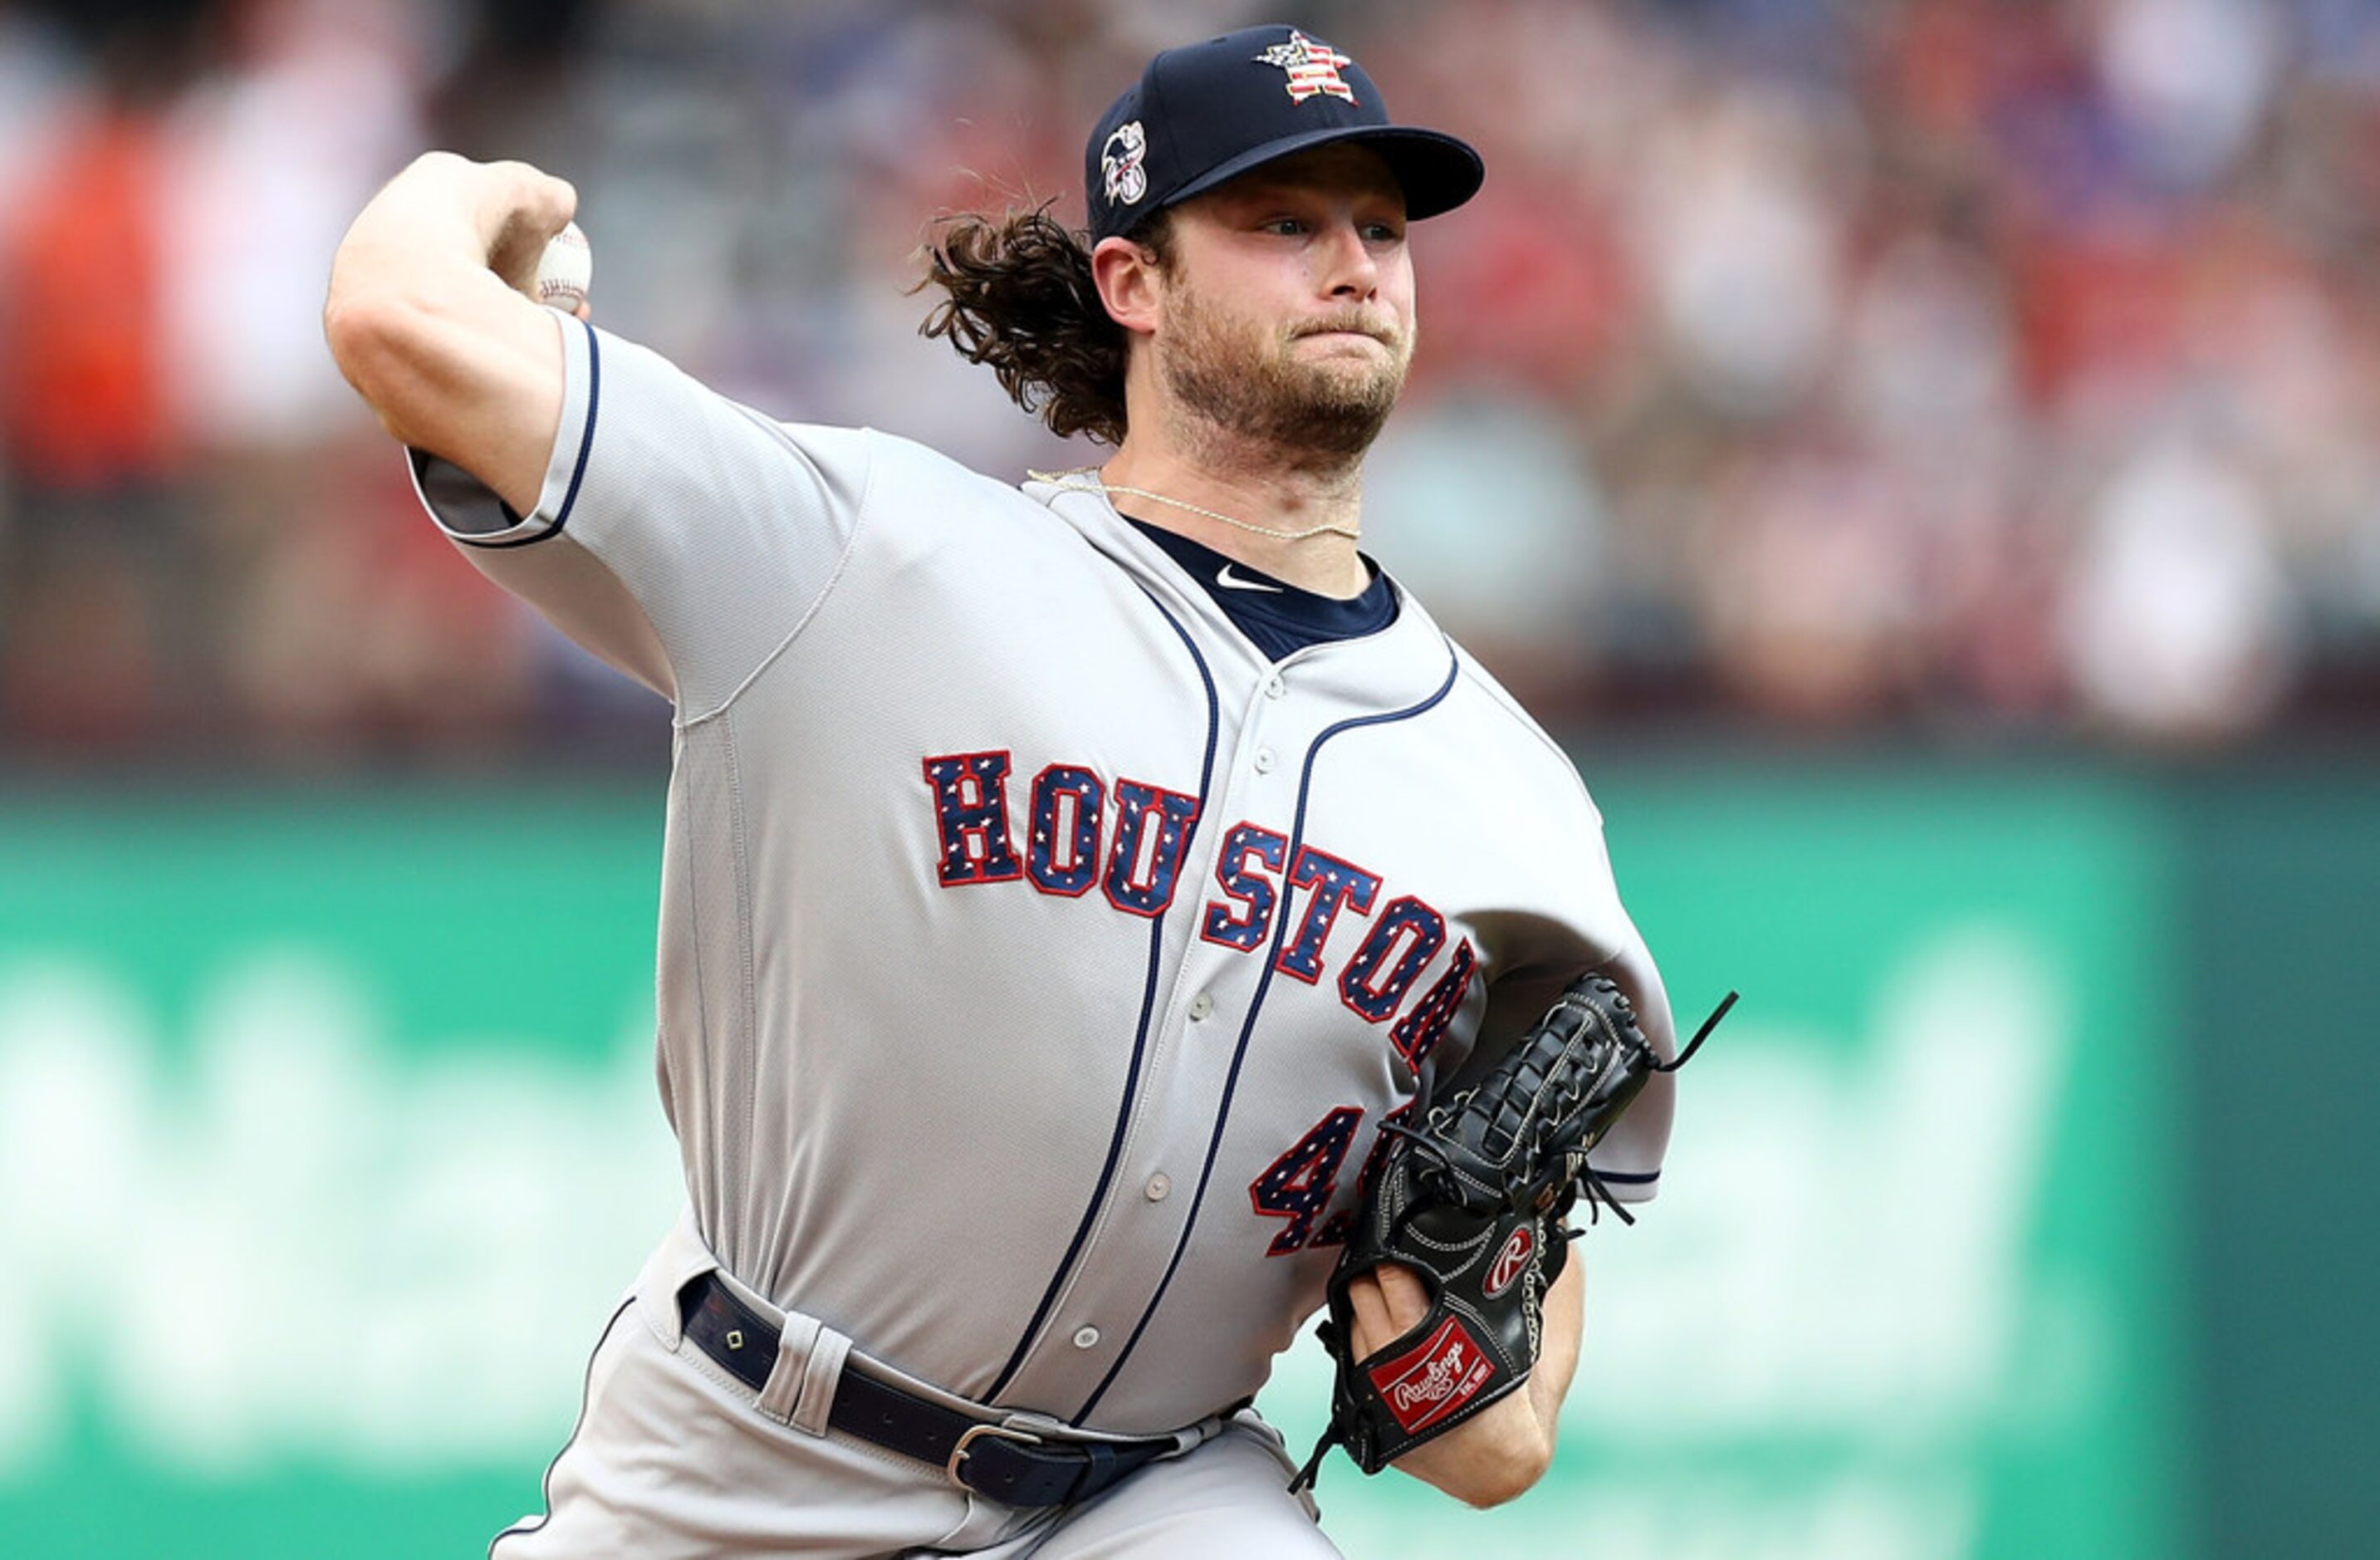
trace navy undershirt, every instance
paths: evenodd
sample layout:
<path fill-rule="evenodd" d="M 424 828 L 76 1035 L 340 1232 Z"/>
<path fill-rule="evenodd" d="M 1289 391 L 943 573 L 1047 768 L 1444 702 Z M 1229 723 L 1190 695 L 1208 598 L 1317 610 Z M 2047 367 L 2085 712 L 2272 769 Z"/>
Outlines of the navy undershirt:
<path fill-rule="evenodd" d="M 1351 599 L 1330 598 L 1299 588 L 1230 558 L 1184 536 L 1125 515 L 1132 524 L 1199 582 L 1240 631 L 1269 659 L 1278 662 L 1311 645 L 1365 636 L 1388 628 L 1398 616 L 1396 594 L 1388 578 L 1365 559 L 1372 577 L 1365 591 Z M 1232 579 L 1266 588 L 1241 588 L 1220 582 L 1227 566 Z"/>

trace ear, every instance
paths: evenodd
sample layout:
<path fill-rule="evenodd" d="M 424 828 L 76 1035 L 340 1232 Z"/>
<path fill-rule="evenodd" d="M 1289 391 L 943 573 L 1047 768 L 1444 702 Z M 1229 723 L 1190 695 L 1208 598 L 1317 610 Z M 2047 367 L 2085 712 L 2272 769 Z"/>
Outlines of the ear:
<path fill-rule="evenodd" d="M 1128 332 L 1142 335 L 1153 334 L 1161 312 L 1165 279 L 1152 253 L 1129 239 L 1112 236 L 1099 241 L 1090 255 L 1094 280 L 1106 312 Z"/>

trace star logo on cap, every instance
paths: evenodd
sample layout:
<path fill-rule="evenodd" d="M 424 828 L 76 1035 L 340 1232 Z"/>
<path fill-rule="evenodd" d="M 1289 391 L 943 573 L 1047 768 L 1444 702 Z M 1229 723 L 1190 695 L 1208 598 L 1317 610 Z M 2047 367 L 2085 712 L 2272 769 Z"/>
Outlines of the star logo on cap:
<path fill-rule="evenodd" d="M 1269 48 L 1254 59 L 1283 69 L 1287 76 L 1286 89 L 1293 103 L 1302 104 L 1318 95 L 1330 94 L 1353 104 L 1356 101 L 1352 88 L 1340 74 L 1340 67 L 1353 63 L 1352 59 L 1293 29 L 1286 43 Z"/>

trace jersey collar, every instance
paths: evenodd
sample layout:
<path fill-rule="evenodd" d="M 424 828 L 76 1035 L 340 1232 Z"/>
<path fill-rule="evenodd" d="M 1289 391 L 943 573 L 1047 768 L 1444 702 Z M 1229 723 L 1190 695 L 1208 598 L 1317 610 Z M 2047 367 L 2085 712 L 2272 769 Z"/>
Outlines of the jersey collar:
<path fill-rule="evenodd" d="M 1229 645 L 1257 676 L 1293 666 L 1332 692 L 1362 706 L 1404 704 L 1425 697 L 1445 681 L 1452 644 L 1414 595 L 1383 568 L 1380 573 L 1398 601 L 1394 621 L 1375 634 L 1310 645 L 1274 664 L 1240 631 L 1203 583 L 1116 509 L 1107 496 L 1093 487 L 1033 480 L 1023 483 L 1022 491 L 1081 535 L 1084 540 L 1160 599 L 1176 615 L 1198 625 L 1202 640 L 1212 650 Z"/>

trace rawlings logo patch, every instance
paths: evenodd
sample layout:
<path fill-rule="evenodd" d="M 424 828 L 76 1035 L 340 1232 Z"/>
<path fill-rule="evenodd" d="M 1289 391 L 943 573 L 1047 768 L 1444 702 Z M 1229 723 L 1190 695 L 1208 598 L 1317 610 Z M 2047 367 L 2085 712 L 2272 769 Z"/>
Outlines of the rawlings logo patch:
<path fill-rule="evenodd" d="M 1351 86 L 1340 74 L 1340 67 L 1352 64 L 1352 59 L 1293 29 L 1288 41 L 1255 56 L 1256 61 L 1282 68 L 1287 76 L 1286 88 L 1293 102 L 1301 104 L 1319 94 L 1329 94 L 1351 104 L 1357 102 Z"/>
<path fill-rule="evenodd" d="M 1106 198 L 1111 205 L 1135 205 L 1147 193 L 1148 180 L 1145 166 L 1147 145 L 1143 124 L 1136 120 L 1121 125 L 1108 139 L 1102 149 L 1101 163 Z"/>
<path fill-rule="evenodd" d="M 1536 1241 L 1531 1226 L 1524 1224 L 1516 1228 L 1498 1254 L 1486 1275 L 1483 1289 L 1486 1298 L 1493 1298 L 1504 1292 L 1526 1267 L 1536 1249 Z"/>
<path fill-rule="evenodd" d="M 1460 1409 L 1494 1378 L 1497 1370 L 1459 1320 L 1450 1316 L 1419 1347 L 1398 1358 L 1368 1369 L 1374 1388 L 1408 1435 Z"/>

